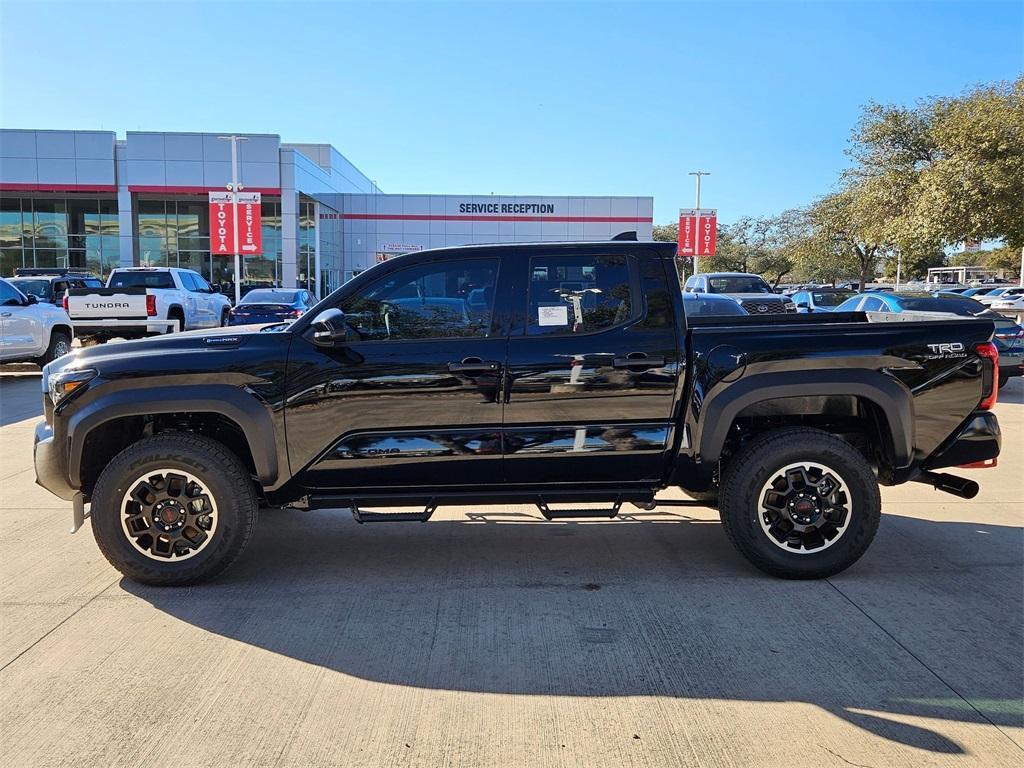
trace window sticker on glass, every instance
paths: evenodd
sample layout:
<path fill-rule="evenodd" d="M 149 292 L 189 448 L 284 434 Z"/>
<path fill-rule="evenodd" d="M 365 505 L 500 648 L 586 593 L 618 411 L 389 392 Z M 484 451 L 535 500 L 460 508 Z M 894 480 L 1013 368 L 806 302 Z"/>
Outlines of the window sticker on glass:
<path fill-rule="evenodd" d="M 538 307 L 538 325 L 543 326 L 568 326 L 568 307 L 564 305 L 561 306 L 544 306 Z"/>

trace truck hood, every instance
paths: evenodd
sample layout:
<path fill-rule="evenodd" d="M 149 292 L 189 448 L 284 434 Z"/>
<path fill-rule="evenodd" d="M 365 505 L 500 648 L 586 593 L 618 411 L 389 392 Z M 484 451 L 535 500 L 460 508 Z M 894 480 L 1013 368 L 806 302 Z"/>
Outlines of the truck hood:
<path fill-rule="evenodd" d="M 748 302 L 779 302 L 786 303 L 792 301 L 787 297 L 775 294 L 751 293 L 743 293 L 739 294 L 727 294 L 741 303 Z"/>
<path fill-rule="evenodd" d="M 283 330 L 286 326 L 280 323 L 268 323 L 259 325 L 228 327 L 168 334 L 139 339 L 105 343 L 74 349 L 72 353 L 56 360 L 47 367 L 49 373 L 66 368 L 76 368 L 101 367 L 104 362 L 211 349 L 232 349 L 244 346 L 247 342 L 279 325 Z"/>

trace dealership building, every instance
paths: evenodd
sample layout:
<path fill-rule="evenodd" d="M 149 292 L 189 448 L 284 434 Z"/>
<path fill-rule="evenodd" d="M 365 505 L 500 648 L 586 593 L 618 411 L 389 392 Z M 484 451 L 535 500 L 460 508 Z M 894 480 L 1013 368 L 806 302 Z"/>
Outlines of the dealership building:
<path fill-rule="evenodd" d="M 211 252 L 208 192 L 224 191 L 232 175 L 230 142 L 215 133 L 128 132 L 123 140 L 108 131 L 65 131 L 0 129 L 0 276 L 10 276 L 17 267 L 75 267 L 104 276 L 118 266 L 183 266 L 200 272 L 212 282 L 224 285 L 234 281 L 234 257 Z M 245 191 L 261 193 L 262 252 L 243 258 L 243 285 L 302 286 L 322 296 L 374 263 L 404 252 L 472 243 L 583 240 L 605 241 L 623 232 L 635 231 L 639 239 L 651 239 L 653 216 L 653 197 L 616 197 L 387 194 L 331 145 L 281 142 L 280 136 L 248 134 L 238 145 L 239 180 Z"/>

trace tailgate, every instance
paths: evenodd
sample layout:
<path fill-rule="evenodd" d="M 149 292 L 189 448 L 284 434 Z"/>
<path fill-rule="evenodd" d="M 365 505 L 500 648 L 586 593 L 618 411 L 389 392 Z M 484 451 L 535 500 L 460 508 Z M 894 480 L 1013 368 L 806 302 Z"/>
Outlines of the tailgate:
<path fill-rule="evenodd" d="M 122 319 L 147 319 L 147 292 L 145 288 L 137 287 L 126 287 L 124 288 L 81 288 L 69 290 L 67 312 L 72 321 Z"/>

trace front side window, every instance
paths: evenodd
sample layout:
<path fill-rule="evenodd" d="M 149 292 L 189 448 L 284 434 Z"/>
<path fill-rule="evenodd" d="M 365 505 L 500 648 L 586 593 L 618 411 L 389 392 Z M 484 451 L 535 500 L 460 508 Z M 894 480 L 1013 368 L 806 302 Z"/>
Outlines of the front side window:
<path fill-rule="evenodd" d="M 341 307 L 348 323 L 362 339 L 387 339 L 396 340 L 462 338 L 484 338 L 490 334 L 498 266 L 498 259 L 472 259 L 419 265 L 395 272 L 380 278 L 343 301 Z"/>
<path fill-rule="evenodd" d="M 601 331 L 626 322 L 635 318 L 635 307 L 631 292 L 629 263 L 625 255 L 551 255 L 532 258 L 530 265 L 527 331 L 529 335 L 563 335 Z"/>

